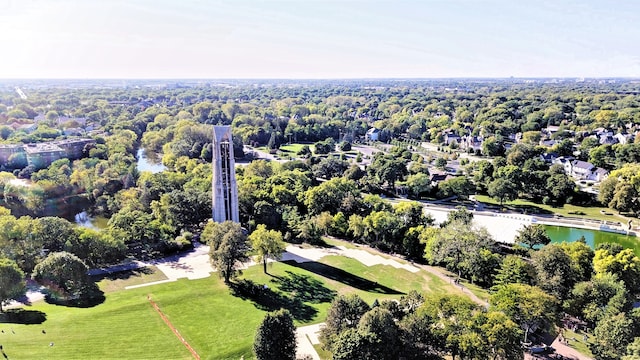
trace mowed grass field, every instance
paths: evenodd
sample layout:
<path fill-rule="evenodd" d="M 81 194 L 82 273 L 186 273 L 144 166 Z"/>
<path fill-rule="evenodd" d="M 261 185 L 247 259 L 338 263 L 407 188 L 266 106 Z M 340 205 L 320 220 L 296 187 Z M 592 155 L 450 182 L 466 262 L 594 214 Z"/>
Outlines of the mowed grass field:
<path fill-rule="evenodd" d="M 14 318 L 0 315 L 0 342 L 9 359 L 191 359 L 191 355 L 166 325 L 147 300 L 150 295 L 172 323 L 203 359 L 225 359 L 254 358 L 251 349 L 256 328 L 266 313 L 281 307 L 288 308 L 296 319 L 296 326 L 323 322 L 331 299 L 338 294 L 356 293 L 370 303 L 375 299 L 398 298 L 413 289 L 423 292 L 459 292 L 457 288 L 422 270 L 417 273 L 382 265 L 367 267 L 356 260 L 339 256 L 328 256 L 319 261 L 300 264 L 279 262 L 270 264 L 268 274 L 264 274 L 260 265 L 249 268 L 229 287 L 215 276 L 198 280 L 182 280 L 124 291 L 126 285 L 163 278 L 157 270 L 131 273 L 129 277 L 123 276 L 101 280 L 100 285 L 105 292 L 106 302 L 90 308 L 77 308 L 51 305 L 41 301 L 25 307 L 27 313 L 19 318 L 33 324 L 22 324 Z"/>

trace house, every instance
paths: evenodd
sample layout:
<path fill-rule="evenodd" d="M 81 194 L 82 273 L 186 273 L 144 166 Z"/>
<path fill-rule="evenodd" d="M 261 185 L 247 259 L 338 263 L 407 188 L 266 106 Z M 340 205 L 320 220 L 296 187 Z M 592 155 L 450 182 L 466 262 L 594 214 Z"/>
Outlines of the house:
<path fill-rule="evenodd" d="M 540 155 L 540 159 L 544 161 L 546 163 L 553 163 L 556 158 L 558 157 L 557 154 L 552 152 L 553 153 L 544 153 Z"/>
<path fill-rule="evenodd" d="M 578 160 L 574 160 L 570 162 L 570 171 L 567 173 L 572 177 L 580 179 L 588 179 L 593 172 L 597 168 L 593 164 L 584 161 Z"/>
<path fill-rule="evenodd" d="M 592 174 L 591 179 L 597 182 L 601 182 L 602 181 L 608 177 L 609 173 L 610 172 L 605 169 L 601 168 L 598 167 Z"/>
<path fill-rule="evenodd" d="M 461 137 L 458 135 L 454 133 L 447 133 L 445 134 L 444 135 L 444 142 L 446 145 L 450 145 L 451 143 L 455 141 L 459 145 L 461 141 Z"/>
<path fill-rule="evenodd" d="M 600 134 L 599 137 L 599 143 L 602 145 L 607 145 L 605 144 L 612 145 L 618 143 L 618 139 L 614 136 L 612 132 L 605 132 L 607 133 Z"/>
<path fill-rule="evenodd" d="M 552 147 L 558 143 L 560 143 L 556 140 L 542 140 L 541 142 L 540 140 L 540 145 L 547 147 Z"/>
<path fill-rule="evenodd" d="M 376 128 L 371 128 L 366 132 L 365 137 L 365 139 L 368 140 L 373 141 L 377 141 L 379 140 L 380 130 Z"/>
<path fill-rule="evenodd" d="M 474 151 L 478 151 L 482 149 L 483 139 L 483 138 L 479 136 L 467 135 L 468 136 L 463 136 L 461 140 L 461 147 L 467 149 L 473 149 Z"/>
<path fill-rule="evenodd" d="M 557 164 L 562 166 L 564 170 L 565 173 L 569 175 L 571 174 L 571 169 L 572 167 L 571 162 L 575 160 L 573 157 L 568 157 L 560 156 L 562 157 L 558 157 L 553 160 L 552 159 L 552 164 Z"/>
<path fill-rule="evenodd" d="M 449 180 L 456 177 L 455 176 L 440 170 L 435 170 L 435 169 L 431 171 L 431 178 L 430 176 L 431 186 L 433 187 L 437 186 L 440 182 L 448 180 Z"/>
<path fill-rule="evenodd" d="M 61 126 L 65 124 L 72 124 L 76 125 L 76 124 L 81 127 L 85 126 L 87 122 L 87 119 L 83 117 L 72 117 L 74 118 L 63 116 L 59 116 L 56 122 L 58 126 Z"/>
<path fill-rule="evenodd" d="M 570 157 L 559 157 L 552 161 L 552 163 L 562 165 L 566 174 L 578 180 L 590 180 L 599 182 L 605 179 L 609 173 L 606 169 L 596 167 L 591 163 L 579 160 L 576 160 Z"/>
<path fill-rule="evenodd" d="M 37 129 L 37 124 L 35 123 L 22 123 L 14 122 L 10 125 L 14 130 L 19 131 L 23 131 L 26 133 L 31 133 Z"/>
<path fill-rule="evenodd" d="M 550 125 L 543 129 L 542 128 L 542 132 L 548 136 L 550 136 L 559 131 L 560 127 L 558 126 L 554 126 Z"/>
<path fill-rule="evenodd" d="M 614 137 L 617 141 L 619 143 L 624 145 L 632 141 L 633 140 L 632 135 L 618 133 L 614 135 Z"/>

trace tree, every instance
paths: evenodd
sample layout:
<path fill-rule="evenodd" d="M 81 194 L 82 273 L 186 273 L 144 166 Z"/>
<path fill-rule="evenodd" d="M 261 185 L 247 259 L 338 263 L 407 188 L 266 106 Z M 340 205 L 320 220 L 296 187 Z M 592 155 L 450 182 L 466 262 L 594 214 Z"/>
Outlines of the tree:
<path fill-rule="evenodd" d="M 532 264 L 536 271 L 536 284 L 544 291 L 557 297 L 561 301 L 567 298 L 577 279 L 575 270 L 571 265 L 571 259 L 567 254 L 559 245 L 550 243 L 531 255 Z"/>
<path fill-rule="evenodd" d="M 66 241 L 75 236 L 74 227 L 68 220 L 58 217 L 43 217 L 41 218 L 34 219 L 37 223 L 34 230 L 34 236 L 38 237 L 42 246 L 50 252 L 57 252 L 62 250 Z"/>
<path fill-rule="evenodd" d="M 263 262 L 263 270 L 266 275 L 267 273 L 267 258 L 279 259 L 286 246 L 283 240 L 282 234 L 278 231 L 274 230 L 267 230 L 266 226 L 262 224 L 259 224 L 256 229 L 250 234 L 248 238 L 251 243 L 253 249 L 257 252 L 258 260 Z"/>
<path fill-rule="evenodd" d="M 337 335 L 331 346 L 332 360 L 350 360 L 355 359 L 370 360 L 379 359 L 373 350 L 373 346 L 376 342 L 374 334 L 370 333 L 362 332 L 356 329 L 350 328 Z"/>
<path fill-rule="evenodd" d="M 525 343 L 527 340 L 529 331 L 537 328 L 543 330 L 548 330 L 555 324 L 557 317 L 557 308 L 558 302 L 554 297 L 544 292 L 540 288 L 523 284 L 507 284 L 499 288 L 497 292 L 492 295 L 489 302 L 492 308 L 496 310 L 502 311 L 525 331 L 524 338 Z"/>
<path fill-rule="evenodd" d="M 495 136 L 491 136 L 486 139 L 482 142 L 482 155 L 491 157 L 504 155 L 504 147 L 501 141 L 496 138 Z"/>
<path fill-rule="evenodd" d="M 459 221 L 454 221 L 436 232 L 434 236 L 427 241 L 425 249 L 425 257 L 430 263 L 445 265 L 449 270 L 457 273 L 459 277 L 463 277 L 475 282 L 488 283 L 492 278 L 494 271 L 499 265 L 498 255 L 494 253 L 496 244 L 485 228 L 476 228 L 469 224 Z"/>
<path fill-rule="evenodd" d="M 529 225 L 526 225 L 522 228 L 518 230 L 518 233 L 515 238 L 515 243 L 520 243 L 526 245 L 531 249 L 539 245 L 543 246 L 549 244 L 551 241 L 543 225 L 537 224 L 533 224 Z"/>
<path fill-rule="evenodd" d="M 627 355 L 622 357 L 622 360 L 636 360 L 640 359 L 640 337 L 635 337 L 633 342 L 629 343 L 627 347 Z"/>
<path fill-rule="evenodd" d="M 570 242 L 564 242 L 560 244 L 560 246 L 566 254 L 570 257 L 573 270 L 576 277 L 576 281 L 585 281 L 590 280 L 593 274 L 593 266 L 594 250 L 587 245 L 583 237 L 582 237 L 576 241 Z"/>
<path fill-rule="evenodd" d="M 493 359 L 510 360 L 523 359 L 523 353 L 520 340 L 522 335 L 522 332 L 518 325 L 513 321 L 504 313 L 500 311 L 490 311 L 486 313 L 478 313 L 475 317 L 480 319 L 480 334 L 487 344 Z"/>
<path fill-rule="evenodd" d="M 316 178 L 320 178 L 329 179 L 342 176 L 348 168 L 348 164 L 345 160 L 341 160 L 339 157 L 331 155 L 321 160 L 318 164 L 313 165 L 312 169 L 313 173 Z"/>
<path fill-rule="evenodd" d="M 434 166 L 439 169 L 444 170 L 446 169 L 447 164 L 447 160 L 441 157 L 440 157 L 435 160 Z"/>
<path fill-rule="evenodd" d="M 40 283 L 48 287 L 50 292 L 49 296 L 55 300 L 70 301 L 85 301 L 95 297 L 99 294 L 97 287 L 87 274 L 88 268 L 86 264 L 78 257 L 68 252 L 57 252 L 49 255 L 34 268 L 33 278 Z"/>
<path fill-rule="evenodd" d="M 488 184 L 487 189 L 488 194 L 492 197 L 499 200 L 501 206 L 504 201 L 511 201 L 516 199 L 518 195 L 518 184 L 516 184 L 509 179 L 503 178 L 497 178 Z"/>
<path fill-rule="evenodd" d="M 617 279 L 618 276 L 608 273 L 593 277 L 591 280 L 581 282 L 576 284 L 572 291 L 571 296 L 565 303 L 568 312 L 585 319 L 592 324 L 596 324 L 600 320 L 607 316 L 614 315 L 624 311 L 629 311 L 632 305 L 632 300 L 623 282 Z"/>
<path fill-rule="evenodd" d="M 458 221 L 464 224 L 471 225 L 473 220 L 473 213 L 468 210 L 462 206 L 457 206 L 456 209 L 451 211 L 447 213 L 447 220 L 441 223 L 440 227 L 444 228 L 451 223 Z"/>
<path fill-rule="evenodd" d="M 608 273 L 614 274 L 625 283 L 626 288 L 633 294 L 640 292 L 640 258 L 636 256 L 632 249 L 627 248 L 617 252 L 613 252 L 608 249 L 601 248 L 596 250 L 593 260 L 593 266 L 597 275 Z"/>
<path fill-rule="evenodd" d="M 425 298 L 425 302 L 417 311 L 418 314 L 429 319 L 431 323 L 432 343 L 437 350 L 449 352 L 454 360 L 459 355 L 464 359 L 466 354 L 470 358 L 474 358 L 473 354 L 482 346 L 479 342 L 477 334 L 471 334 L 471 326 L 474 321 L 474 314 L 481 310 L 478 305 L 465 296 L 461 295 L 430 295 Z"/>
<path fill-rule="evenodd" d="M 2 306 L 9 302 L 11 300 L 15 300 L 26 293 L 26 286 L 24 278 L 24 273 L 14 261 L 4 258 L 0 258 L 0 313 L 3 312 Z"/>
<path fill-rule="evenodd" d="M 210 247 L 210 259 L 213 267 L 217 269 L 220 276 L 224 278 L 224 282 L 228 284 L 235 275 L 237 269 L 243 262 L 248 260 L 247 253 L 249 249 L 247 238 L 240 225 L 240 224 L 229 221 L 220 223 L 209 222 L 206 226 L 202 236 L 207 242 Z"/>
<path fill-rule="evenodd" d="M 400 220 L 394 213 L 382 210 L 384 211 L 373 211 L 363 219 L 364 226 L 364 237 L 368 239 L 368 242 L 374 246 L 387 250 L 392 250 L 396 251 L 399 244 L 397 242 L 401 228 Z"/>
<path fill-rule="evenodd" d="M 253 351 L 257 359 L 262 360 L 271 360 L 290 359 L 292 360 L 296 358 L 296 329 L 293 323 L 293 318 L 287 309 L 282 309 L 272 313 L 267 313 L 257 330 L 253 346 Z"/>
<path fill-rule="evenodd" d="M 506 255 L 502 261 L 493 281 L 495 290 L 498 286 L 516 283 L 531 285 L 535 275 L 535 271 L 529 262 L 515 255 Z"/>
<path fill-rule="evenodd" d="M 620 313 L 615 315 L 607 316 L 600 321 L 594 329 L 595 341 L 591 346 L 591 350 L 597 359 L 606 360 L 612 360 L 619 359 L 626 354 L 627 345 L 633 341 L 633 320 L 624 313 Z"/>
<path fill-rule="evenodd" d="M 346 200 L 353 199 L 356 207 L 360 197 L 360 193 L 354 181 L 341 178 L 334 178 L 315 187 L 313 187 L 306 191 L 304 198 L 304 202 L 311 214 L 319 214 L 324 211 L 328 211 L 333 214 L 339 211 L 343 211 L 345 215 L 354 213 L 354 206 Z"/>
<path fill-rule="evenodd" d="M 400 347 L 399 338 L 399 329 L 393 318 L 392 314 L 387 310 L 379 307 L 375 307 L 364 314 L 360 320 L 357 327 L 358 331 L 365 334 L 371 334 L 370 341 L 369 351 L 374 354 L 376 359 L 396 359 Z"/>
<path fill-rule="evenodd" d="M 371 165 L 367 168 L 367 172 L 371 178 L 375 181 L 377 185 L 381 187 L 385 185 L 389 186 L 395 190 L 395 182 L 402 179 L 409 174 L 406 165 L 406 160 L 400 157 L 396 157 L 392 155 L 379 152 L 375 154 Z"/>
<path fill-rule="evenodd" d="M 331 350 L 334 342 L 339 334 L 348 329 L 355 329 L 361 318 L 370 308 L 360 297 L 354 294 L 348 295 L 341 295 L 333 300 L 327 311 L 327 316 L 324 327 L 320 330 L 320 339 L 325 349 Z"/>
<path fill-rule="evenodd" d="M 312 155 L 312 153 L 309 146 L 307 145 L 305 145 L 301 147 L 301 149 L 295 154 L 303 158 L 306 158 Z"/>
<path fill-rule="evenodd" d="M 598 198 L 603 204 L 620 211 L 626 211 L 636 213 L 640 212 L 640 199 L 638 195 L 640 192 L 640 164 L 627 164 L 616 170 L 611 172 L 609 176 L 601 185 L 601 193 Z"/>
<path fill-rule="evenodd" d="M 457 196 L 462 199 L 467 199 L 469 195 L 475 192 L 475 187 L 471 181 L 465 176 L 458 176 L 451 179 L 442 182 L 438 184 L 438 197 L 446 197 Z"/>
<path fill-rule="evenodd" d="M 611 200 L 608 205 L 611 208 L 616 210 L 620 212 L 631 212 L 635 213 L 639 209 L 640 209 L 638 197 L 638 193 L 636 189 L 632 184 L 626 183 L 620 183 L 616 185 L 614 194 Z"/>
<path fill-rule="evenodd" d="M 575 187 L 575 182 L 569 178 L 567 174 L 555 174 L 547 179 L 547 188 L 549 192 L 549 195 L 553 204 L 557 206 L 561 206 L 565 204 L 569 198 L 573 196 Z"/>

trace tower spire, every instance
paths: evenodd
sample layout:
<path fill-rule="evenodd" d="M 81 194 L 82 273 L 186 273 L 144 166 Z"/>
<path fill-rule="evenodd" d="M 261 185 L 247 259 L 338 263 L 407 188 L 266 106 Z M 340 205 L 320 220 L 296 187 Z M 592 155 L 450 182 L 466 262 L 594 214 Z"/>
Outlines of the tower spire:
<path fill-rule="evenodd" d="M 213 170 L 212 187 L 212 217 L 215 222 L 223 222 L 229 220 L 235 222 L 239 222 L 238 198 L 236 177 L 235 176 L 235 166 L 232 135 L 230 126 L 214 126 L 213 133 L 213 147 L 212 166 Z"/>

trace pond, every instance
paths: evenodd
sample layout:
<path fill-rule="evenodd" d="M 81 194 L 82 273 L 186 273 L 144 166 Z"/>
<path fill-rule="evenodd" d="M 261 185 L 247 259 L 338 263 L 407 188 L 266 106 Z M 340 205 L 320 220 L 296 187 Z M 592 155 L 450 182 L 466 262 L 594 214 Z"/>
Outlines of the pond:
<path fill-rule="evenodd" d="M 548 225 L 544 225 L 546 231 L 553 243 L 570 242 L 576 241 L 583 235 L 587 244 L 592 248 L 593 248 L 602 243 L 618 243 L 624 247 L 633 249 L 636 254 L 640 257 L 640 238 L 633 236 L 626 235 L 603 231 L 565 227 Z"/>
<path fill-rule="evenodd" d="M 75 215 L 73 221 L 79 226 L 98 230 L 107 228 L 108 224 L 108 219 L 104 217 L 98 216 L 90 216 L 84 211 Z"/>
<path fill-rule="evenodd" d="M 157 154 L 147 154 L 144 149 L 140 148 L 137 152 L 136 156 L 137 160 L 137 168 L 140 172 L 144 171 L 148 171 L 153 173 L 157 173 L 166 170 L 166 167 L 162 164 L 160 159 Z"/>

